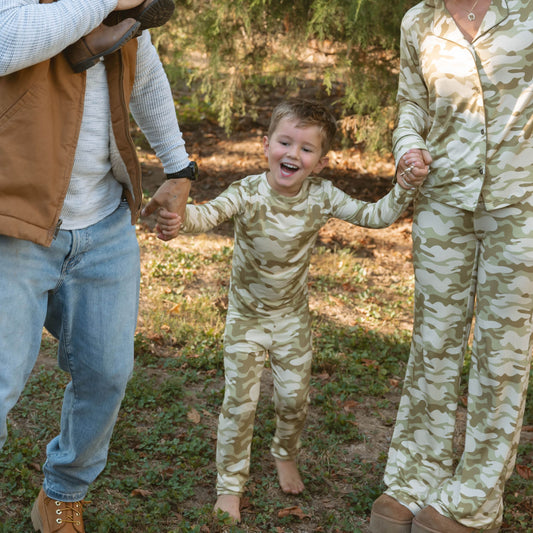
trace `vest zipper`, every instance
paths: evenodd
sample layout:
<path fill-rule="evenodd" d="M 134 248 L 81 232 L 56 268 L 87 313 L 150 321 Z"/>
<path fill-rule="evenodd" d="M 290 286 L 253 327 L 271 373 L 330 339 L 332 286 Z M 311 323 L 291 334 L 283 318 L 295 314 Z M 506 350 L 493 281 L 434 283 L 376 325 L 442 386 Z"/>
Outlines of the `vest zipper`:
<path fill-rule="evenodd" d="M 60 219 L 59 219 L 55 228 L 53 236 L 53 240 L 55 240 L 59 232 L 60 228 L 62 224 L 62 220 Z"/>

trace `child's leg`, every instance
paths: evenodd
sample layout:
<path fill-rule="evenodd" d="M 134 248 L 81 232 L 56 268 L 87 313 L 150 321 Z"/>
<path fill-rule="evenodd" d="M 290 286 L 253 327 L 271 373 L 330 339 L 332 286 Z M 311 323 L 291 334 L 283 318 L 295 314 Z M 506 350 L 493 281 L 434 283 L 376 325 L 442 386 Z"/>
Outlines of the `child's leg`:
<path fill-rule="evenodd" d="M 303 430 L 307 413 L 312 357 L 310 322 L 309 314 L 306 309 L 292 316 L 284 316 L 274 335 L 275 345 L 270 351 L 274 382 L 274 399 L 277 421 L 275 434 L 271 451 L 275 459 L 280 485 L 284 492 L 292 494 L 300 494 L 305 488 L 297 467 L 297 458 L 301 434 Z"/>
<path fill-rule="evenodd" d="M 256 408 L 260 390 L 260 380 L 264 365 L 266 354 L 264 347 L 265 334 L 262 330 L 248 320 L 229 318 L 226 325 L 224 345 L 225 345 L 224 363 L 225 369 L 225 394 L 219 420 L 217 440 L 217 493 L 219 497 L 215 506 L 215 511 L 219 509 L 228 512 L 235 521 L 240 521 L 239 505 L 244 486 L 249 477 L 251 445 Z"/>

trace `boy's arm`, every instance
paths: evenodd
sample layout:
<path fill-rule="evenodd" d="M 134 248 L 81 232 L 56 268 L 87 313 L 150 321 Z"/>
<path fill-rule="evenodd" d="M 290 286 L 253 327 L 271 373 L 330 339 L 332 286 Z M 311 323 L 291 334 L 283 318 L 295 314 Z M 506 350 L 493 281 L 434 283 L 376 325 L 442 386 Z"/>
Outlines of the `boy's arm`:
<path fill-rule="evenodd" d="M 198 205 L 187 204 L 183 219 L 175 214 L 162 209 L 158 211 L 156 230 L 160 239 L 164 240 L 169 240 L 177 235 L 178 231 L 186 233 L 201 233 L 209 231 L 223 222 L 239 214 L 243 210 L 246 200 L 246 193 L 239 180 L 232 184 L 222 193 L 214 199 L 204 204 Z"/>
<path fill-rule="evenodd" d="M 371 203 L 353 198 L 339 189 L 332 187 L 333 198 L 332 199 L 332 216 L 352 223 L 363 227 L 374 228 L 383 228 L 389 226 L 396 221 L 407 207 L 416 194 L 416 189 L 404 189 L 397 182 L 391 191 L 375 203 Z"/>

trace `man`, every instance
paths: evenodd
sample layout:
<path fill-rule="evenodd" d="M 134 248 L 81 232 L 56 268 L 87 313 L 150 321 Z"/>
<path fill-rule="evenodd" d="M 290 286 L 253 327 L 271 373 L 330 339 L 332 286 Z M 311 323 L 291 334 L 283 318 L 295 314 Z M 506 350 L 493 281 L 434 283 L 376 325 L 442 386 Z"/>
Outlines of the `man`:
<path fill-rule="evenodd" d="M 48 444 L 43 487 L 31 511 L 34 528 L 42 533 L 84 533 L 82 501 L 90 485 L 105 467 L 110 439 L 124 392 L 133 368 L 133 342 L 137 316 L 140 270 L 139 253 L 134 224 L 140 212 L 142 197 L 140 168 L 129 132 L 129 110 L 145 134 L 170 178 L 157 190 L 147 212 L 161 208 L 182 214 L 196 167 L 189 161 L 175 113 L 170 86 L 146 28 L 163 24 L 170 15 L 169 0 L 57 0 L 2 0 L 0 7 L 0 229 L 0 447 L 7 438 L 6 416 L 20 395 L 38 356 L 43 325 L 59 340 L 58 358 L 60 367 L 72 375 L 63 398 L 60 433 Z M 104 57 L 94 62 L 94 49 L 76 73 L 65 49 L 89 36 L 111 13 L 125 11 L 129 21 L 113 20 L 118 29 L 98 52 Z"/>

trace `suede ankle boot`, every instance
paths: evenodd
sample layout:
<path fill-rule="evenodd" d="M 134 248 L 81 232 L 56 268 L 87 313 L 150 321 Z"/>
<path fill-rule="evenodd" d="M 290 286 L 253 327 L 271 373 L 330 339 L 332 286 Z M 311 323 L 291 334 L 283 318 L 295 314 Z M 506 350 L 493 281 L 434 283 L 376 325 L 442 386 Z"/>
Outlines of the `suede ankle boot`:
<path fill-rule="evenodd" d="M 408 508 L 393 498 L 386 494 L 382 494 L 375 501 L 372 507 L 370 522 L 370 533 L 411 533 L 411 526 L 414 515 Z"/>
<path fill-rule="evenodd" d="M 83 511 L 83 504 L 88 502 L 64 502 L 55 500 L 48 497 L 42 488 L 32 509 L 31 514 L 32 523 L 35 530 L 41 533 L 85 533 L 82 513 Z"/>
<path fill-rule="evenodd" d="M 114 52 L 135 36 L 141 23 L 132 18 L 128 18 L 113 26 L 107 26 L 102 24 L 80 39 L 66 48 L 63 53 L 74 72 L 79 73 L 86 70 L 98 62 L 101 57 L 108 55 Z"/>

